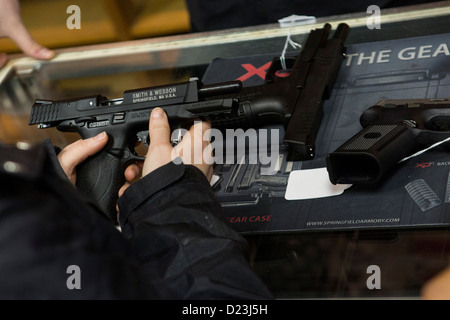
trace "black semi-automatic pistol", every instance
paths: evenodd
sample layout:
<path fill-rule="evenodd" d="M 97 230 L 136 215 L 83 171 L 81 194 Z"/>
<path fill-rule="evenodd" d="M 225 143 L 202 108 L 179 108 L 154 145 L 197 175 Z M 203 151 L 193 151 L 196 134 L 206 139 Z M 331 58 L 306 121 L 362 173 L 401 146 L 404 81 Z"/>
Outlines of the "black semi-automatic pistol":
<path fill-rule="evenodd" d="M 79 166 L 77 176 L 77 186 L 83 192 L 91 196 L 101 209 L 115 221 L 116 217 L 115 205 L 118 191 L 124 182 L 123 172 L 130 163 L 142 159 L 134 150 L 136 133 L 148 130 L 148 121 L 151 111 L 156 107 L 162 107 L 167 115 L 172 129 L 189 127 L 195 119 L 209 119 L 213 128 L 217 129 L 258 127 L 266 124 L 277 123 L 283 124 L 285 129 L 284 142 L 289 146 L 289 160 L 307 160 L 315 157 L 315 141 L 323 116 L 323 100 L 330 96 L 345 54 L 344 42 L 349 31 L 348 25 L 340 23 L 333 37 L 329 38 L 331 24 L 325 24 L 323 28 L 311 31 L 299 55 L 285 60 L 290 75 L 281 77 L 279 72 L 282 68 L 280 58 L 274 58 L 263 85 L 243 88 L 241 81 L 235 81 L 206 85 L 198 80 L 141 89 L 125 91 L 121 99 L 108 99 L 101 95 L 61 101 L 36 100 L 32 108 L 29 125 L 39 124 L 39 128 L 56 127 L 60 130 L 78 132 L 82 138 L 92 137 L 104 131 L 109 135 L 109 141 L 105 149 Z"/>

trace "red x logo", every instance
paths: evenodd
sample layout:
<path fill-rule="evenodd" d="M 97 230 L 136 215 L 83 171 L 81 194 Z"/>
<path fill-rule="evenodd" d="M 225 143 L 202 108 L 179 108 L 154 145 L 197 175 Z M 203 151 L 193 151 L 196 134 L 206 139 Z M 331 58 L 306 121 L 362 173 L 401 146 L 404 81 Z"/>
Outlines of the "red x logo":
<path fill-rule="evenodd" d="M 267 69 L 271 66 L 271 62 L 266 63 L 266 64 L 259 68 L 255 68 L 252 64 L 242 64 L 241 66 L 248 71 L 248 72 L 236 80 L 244 81 L 250 78 L 255 75 L 257 75 L 263 79 L 264 80 L 265 80 L 266 74 Z"/>
<path fill-rule="evenodd" d="M 416 163 L 416 168 L 420 167 L 421 168 L 426 168 L 431 166 L 431 163 L 429 162 L 427 163 Z"/>

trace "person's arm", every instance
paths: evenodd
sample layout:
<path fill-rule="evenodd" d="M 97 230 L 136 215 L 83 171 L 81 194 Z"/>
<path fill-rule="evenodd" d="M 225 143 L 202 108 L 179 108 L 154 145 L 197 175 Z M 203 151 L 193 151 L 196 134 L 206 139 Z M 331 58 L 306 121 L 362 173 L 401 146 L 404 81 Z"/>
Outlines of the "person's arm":
<path fill-rule="evenodd" d="M 450 300 L 450 267 L 447 267 L 436 275 L 427 281 L 423 286 L 421 292 L 421 299 L 426 300 Z"/>
<path fill-rule="evenodd" d="M 155 109 L 151 116 L 149 128 L 150 136 L 150 146 L 143 168 L 143 178 L 121 190 L 121 196 L 118 203 L 120 214 L 119 219 L 123 233 L 137 253 L 139 260 L 144 266 L 147 284 L 160 288 L 163 298 L 176 299 L 257 299 L 272 298 L 269 291 L 250 267 L 243 253 L 247 242 L 227 224 L 224 218 L 221 206 L 208 182 L 212 172 L 212 167 L 205 163 L 198 163 L 194 165 L 176 164 L 172 161 L 172 146 L 170 142 L 170 130 L 167 118 L 161 109 Z M 186 135 L 178 146 L 192 142 L 186 140 Z M 203 153 L 204 143 L 191 144 L 201 147 Z M 202 134 L 207 130 L 208 126 L 204 124 Z"/>
<path fill-rule="evenodd" d="M 0 145 L 0 232 L 1 236 L 0 249 L 0 299 L 142 299 L 155 296 L 155 292 L 141 285 L 141 266 L 133 257 L 128 243 L 119 232 L 100 211 L 95 209 L 85 197 L 78 192 L 64 175 L 73 176 L 71 170 L 77 163 L 99 148 L 107 142 L 105 138 L 100 140 L 90 139 L 78 141 L 60 154 L 65 168 L 61 168 L 54 149 L 49 140 L 42 144 L 28 148 Z"/>
<path fill-rule="evenodd" d="M 0 37 L 9 37 L 15 42 L 24 53 L 34 58 L 48 60 L 46 59 L 51 59 L 56 55 L 53 51 L 44 47 L 35 41 L 23 23 L 20 14 L 20 6 L 18 0 L 0 0 Z M 4 53 L 0 53 L 0 68 L 6 61 L 8 56 Z"/>

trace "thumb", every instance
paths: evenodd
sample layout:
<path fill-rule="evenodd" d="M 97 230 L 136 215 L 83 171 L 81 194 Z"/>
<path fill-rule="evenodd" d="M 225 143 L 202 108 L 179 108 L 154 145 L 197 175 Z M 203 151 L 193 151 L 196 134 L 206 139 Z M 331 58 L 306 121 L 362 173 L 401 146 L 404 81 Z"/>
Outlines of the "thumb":
<path fill-rule="evenodd" d="M 90 156 L 95 154 L 105 147 L 108 140 L 108 136 L 104 131 L 96 136 L 88 139 L 79 140 L 71 144 L 66 147 L 59 153 L 58 158 L 61 166 L 67 176 L 71 182 L 75 184 L 76 180 L 76 167 Z"/>
<path fill-rule="evenodd" d="M 149 131 L 150 143 L 143 169 L 143 176 L 144 176 L 156 169 L 170 162 L 171 160 L 172 146 L 170 140 L 170 127 L 167 116 L 162 108 L 155 108 L 151 113 L 149 125 Z"/>
<path fill-rule="evenodd" d="M 156 147 L 162 144 L 163 145 L 167 144 L 170 145 L 170 126 L 168 122 L 167 116 L 162 108 L 155 108 L 152 112 L 150 117 L 149 128 L 150 146 Z"/>

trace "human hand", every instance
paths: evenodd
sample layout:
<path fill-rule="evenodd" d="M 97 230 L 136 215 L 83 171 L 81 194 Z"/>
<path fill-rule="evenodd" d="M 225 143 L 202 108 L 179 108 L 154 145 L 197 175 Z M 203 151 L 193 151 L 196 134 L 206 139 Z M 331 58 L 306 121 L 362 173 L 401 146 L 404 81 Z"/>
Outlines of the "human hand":
<path fill-rule="evenodd" d="M 209 141 L 204 141 L 203 136 L 210 127 L 209 122 L 199 122 L 193 125 L 183 138 L 181 142 L 174 148 L 171 143 L 170 137 L 171 135 L 169 123 L 166 115 L 163 109 L 159 108 L 155 108 L 150 117 L 149 129 L 150 143 L 148 151 L 144 163 L 130 165 L 125 172 L 126 182 L 119 191 L 119 199 L 127 188 L 135 181 L 144 176 L 174 160 L 174 156 L 179 155 L 184 164 L 191 164 L 195 166 L 203 172 L 209 182 L 213 174 L 213 170 L 211 158 L 205 158 L 204 156 L 208 157 L 209 153 L 204 150 L 211 146 Z M 195 153 L 202 155 L 201 160 L 195 157 Z M 194 140 L 199 141 L 203 143 L 194 143 Z M 191 153 L 184 153 L 187 149 Z"/>
<path fill-rule="evenodd" d="M 427 282 L 425 284 L 422 289 L 421 296 L 422 300 L 450 300 L 450 267 L 448 267 L 442 271 Z"/>
<path fill-rule="evenodd" d="M 42 46 L 34 40 L 24 25 L 20 15 L 20 6 L 18 0 L 0 0 L 0 37 L 9 37 L 19 46 L 24 53 L 34 58 L 47 60 L 53 58 L 56 54 L 52 51 Z M 0 67 L 6 63 L 7 59 L 7 54 L 3 53 L 0 53 Z"/>
<path fill-rule="evenodd" d="M 76 167 L 84 161 L 89 157 L 97 153 L 105 147 L 108 140 L 108 136 L 104 131 L 96 136 L 88 139 L 80 139 L 64 148 L 58 155 L 58 159 L 63 170 L 70 181 L 74 184 L 76 183 Z"/>

